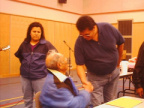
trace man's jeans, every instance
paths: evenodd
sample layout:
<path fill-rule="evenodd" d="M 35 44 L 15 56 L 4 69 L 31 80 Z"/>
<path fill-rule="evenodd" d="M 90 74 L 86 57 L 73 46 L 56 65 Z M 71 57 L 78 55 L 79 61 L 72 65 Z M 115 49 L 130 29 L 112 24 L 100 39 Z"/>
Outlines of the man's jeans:
<path fill-rule="evenodd" d="M 88 79 L 92 84 L 94 86 L 94 90 L 91 94 L 91 101 L 93 105 L 93 106 L 97 106 L 101 104 L 112 100 L 116 98 L 117 91 L 117 87 L 119 78 L 120 70 L 121 69 L 117 68 L 110 74 L 104 75 L 99 76 L 101 75 L 97 75 L 92 73 L 88 71 L 87 75 Z"/>

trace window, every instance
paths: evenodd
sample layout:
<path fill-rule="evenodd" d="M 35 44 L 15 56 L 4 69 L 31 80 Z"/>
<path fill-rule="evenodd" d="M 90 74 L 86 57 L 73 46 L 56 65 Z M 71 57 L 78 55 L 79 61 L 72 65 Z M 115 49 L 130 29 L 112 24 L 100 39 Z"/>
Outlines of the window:
<path fill-rule="evenodd" d="M 119 20 L 118 23 L 118 29 L 121 33 L 125 39 L 124 48 L 125 51 L 126 49 L 126 58 L 127 60 L 130 59 L 132 54 L 131 55 L 132 51 L 132 20 Z"/>

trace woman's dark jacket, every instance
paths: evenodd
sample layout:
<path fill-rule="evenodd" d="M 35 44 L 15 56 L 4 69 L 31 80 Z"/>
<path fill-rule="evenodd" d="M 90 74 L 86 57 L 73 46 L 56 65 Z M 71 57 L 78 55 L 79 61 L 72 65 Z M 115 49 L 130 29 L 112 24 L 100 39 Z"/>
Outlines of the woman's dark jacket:
<path fill-rule="evenodd" d="M 15 54 L 16 57 L 18 57 L 21 63 L 20 70 L 20 74 L 24 77 L 30 79 L 38 79 L 42 78 L 46 76 L 48 72 L 45 64 L 45 59 L 48 51 L 54 49 L 57 51 L 56 49 L 50 42 L 43 39 L 36 45 L 36 46 L 32 52 L 31 46 L 29 42 L 25 41 L 21 44 L 18 50 Z"/>

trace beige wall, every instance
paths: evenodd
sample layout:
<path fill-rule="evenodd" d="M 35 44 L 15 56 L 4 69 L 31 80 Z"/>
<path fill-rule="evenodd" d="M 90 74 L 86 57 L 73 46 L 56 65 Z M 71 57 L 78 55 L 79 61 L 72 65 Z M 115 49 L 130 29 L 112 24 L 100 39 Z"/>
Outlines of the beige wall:
<path fill-rule="evenodd" d="M 118 20 L 126 20 L 133 19 L 133 22 L 144 22 L 144 0 L 84 0 L 83 14 L 86 14 L 92 16 L 94 18 L 96 22 L 102 22 L 117 23 Z"/>
<path fill-rule="evenodd" d="M 20 15 L 24 16 L 37 18 L 44 19 L 52 20 L 57 21 L 71 23 L 75 23 L 78 17 L 82 14 L 83 10 L 83 0 L 67 0 L 67 3 L 65 4 L 60 4 L 59 5 L 58 0 L 0 0 L 0 12 L 3 13 L 11 14 L 16 15 Z"/>
<path fill-rule="evenodd" d="M 16 1 L 20 3 L 30 4 L 42 7 L 55 9 L 64 11 L 68 11 L 69 12 L 82 14 L 83 10 L 83 0 L 67 0 L 67 2 L 65 3 L 59 3 L 58 0 L 10 0 L 12 1 Z"/>
<path fill-rule="evenodd" d="M 70 23 L 75 23 L 80 15 L 86 14 L 90 15 L 94 18 L 96 22 L 102 22 L 117 23 L 117 20 L 132 19 L 133 19 L 134 22 L 144 22 L 144 0 L 67 0 L 67 3 L 65 4 L 60 4 L 59 5 L 58 0 L 0 0 L 0 12 L 2 13 L 6 13 L 16 15 L 20 15 L 29 17 L 33 17 L 38 18 L 51 20 Z"/>
<path fill-rule="evenodd" d="M 84 0 L 84 9 L 83 7 L 84 14 L 93 14 L 100 13 L 115 12 L 129 11 L 136 10 L 140 10 L 144 9 L 144 0 Z"/>

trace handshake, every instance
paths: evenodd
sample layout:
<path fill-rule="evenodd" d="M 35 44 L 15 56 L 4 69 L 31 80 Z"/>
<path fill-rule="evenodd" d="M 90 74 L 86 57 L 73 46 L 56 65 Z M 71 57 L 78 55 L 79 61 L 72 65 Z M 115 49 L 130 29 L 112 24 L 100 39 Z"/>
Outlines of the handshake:
<path fill-rule="evenodd" d="M 94 88 L 92 84 L 88 81 L 84 83 L 82 84 L 84 85 L 82 85 L 85 90 L 89 92 L 92 92 Z"/>

